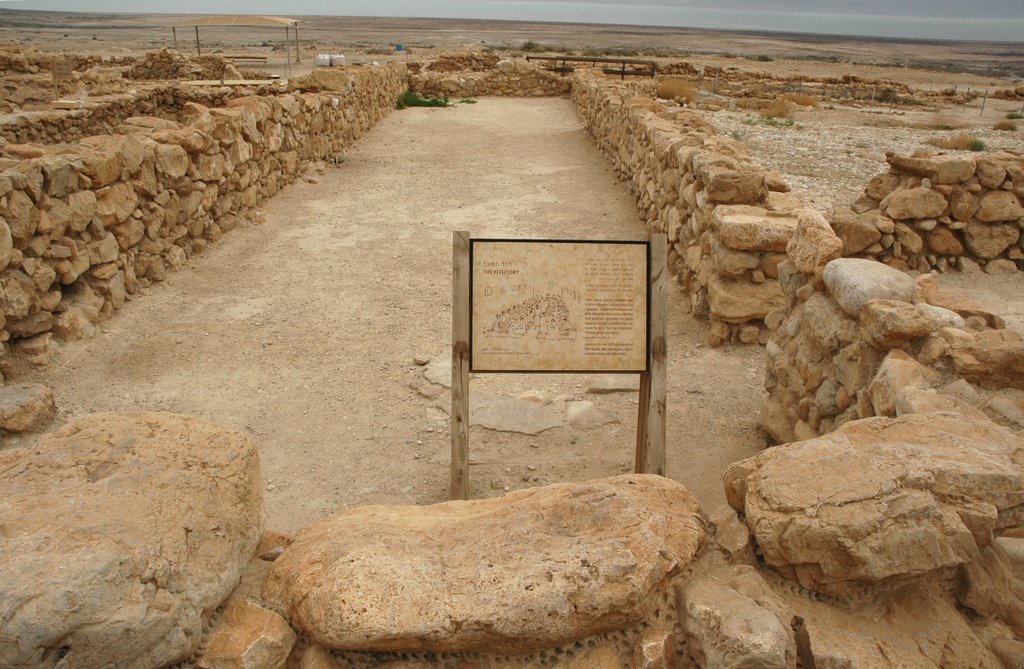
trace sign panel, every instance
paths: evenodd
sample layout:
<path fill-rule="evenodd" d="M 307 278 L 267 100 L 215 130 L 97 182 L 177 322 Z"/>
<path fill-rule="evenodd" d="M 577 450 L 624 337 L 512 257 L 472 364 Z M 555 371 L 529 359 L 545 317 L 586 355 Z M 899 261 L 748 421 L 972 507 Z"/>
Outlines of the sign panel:
<path fill-rule="evenodd" d="M 582 241 L 474 239 L 470 241 L 470 369 L 479 372 L 647 372 L 648 344 L 648 243 L 628 241 Z"/>
<path fill-rule="evenodd" d="M 66 59 L 60 58 L 56 58 L 52 60 L 52 77 L 55 84 L 62 81 L 69 81 L 74 79 L 73 66 L 71 62 Z"/>

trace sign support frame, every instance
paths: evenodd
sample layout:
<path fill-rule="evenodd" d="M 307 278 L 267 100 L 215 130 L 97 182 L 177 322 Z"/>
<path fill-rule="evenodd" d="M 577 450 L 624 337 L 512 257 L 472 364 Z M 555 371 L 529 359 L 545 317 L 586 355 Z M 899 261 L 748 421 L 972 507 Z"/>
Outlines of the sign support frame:
<path fill-rule="evenodd" d="M 666 476 L 665 450 L 666 432 L 666 374 L 667 370 L 666 319 L 667 236 L 663 233 L 652 233 L 649 237 L 647 352 L 647 371 L 640 373 L 635 472 Z M 470 417 L 469 398 L 470 346 L 470 232 L 454 231 L 453 237 L 452 312 L 451 459 L 449 498 L 453 500 L 469 500 L 469 425 Z"/>

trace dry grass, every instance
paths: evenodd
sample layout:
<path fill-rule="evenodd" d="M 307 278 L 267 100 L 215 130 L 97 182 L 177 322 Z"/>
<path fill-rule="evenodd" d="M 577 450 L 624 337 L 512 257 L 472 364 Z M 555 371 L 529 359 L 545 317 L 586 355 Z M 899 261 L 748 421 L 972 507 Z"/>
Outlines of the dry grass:
<path fill-rule="evenodd" d="M 803 107 L 809 107 L 816 108 L 818 105 L 818 100 L 811 95 L 799 93 L 787 93 L 782 96 L 782 99 Z"/>
<path fill-rule="evenodd" d="M 1017 131 L 1017 125 L 1013 121 L 1007 120 L 1002 121 L 998 121 L 993 125 L 993 129 L 999 131 Z"/>
<path fill-rule="evenodd" d="M 926 144 L 949 150 L 960 150 L 983 151 L 987 148 L 983 141 L 973 135 L 966 133 L 960 133 L 947 137 L 938 137 L 927 140 Z"/>
<path fill-rule="evenodd" d="M 686 102 L 693 102 L 697 97 L 696 88 L 693 83 L 685 79 L 673 78 L 660 80 L 657 85 L 657 94 L 659 98 L 670 100 L 682 100 Z"/>
<path fill-rule="evenodd" d="M 785 99 L 780 98 L 773 101 L 759 111 L 759 115 L 763 118 L 790 119 L 797 108 L 797 104 Z"/>

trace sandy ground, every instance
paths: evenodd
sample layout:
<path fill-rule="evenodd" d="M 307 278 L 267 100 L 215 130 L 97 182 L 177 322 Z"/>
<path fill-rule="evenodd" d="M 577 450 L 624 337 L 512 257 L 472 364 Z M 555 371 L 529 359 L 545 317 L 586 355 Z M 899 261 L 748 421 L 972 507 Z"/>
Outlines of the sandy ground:
<path fill-rule="evenodd" d="M 339 167 L 320 168 L 267 203 L 265 222 L 236 229 L 181 271 L 137 296 L 92 339 L 67 345 L 48 369 L 31 372 L 24 378 L 52 385 L 64 416 L 104 410 L 157 410 L 193 414 L 249 433 L 261 446 L 270 526 L 289 531 L 348 506 L 372 503 L 431 503 L 447 499 L 450 455 L 447 390 L 432 400 L 413 387 L 435 394 L 413 359 L 439 355 L 450 345 L 451 235 L 462 228 L 478 236 L 641 239 L 644 230 L 629 196 L 586 135 L 568 99 L 483 99 L 477 104 L 439 110 L 412 109 L 393 113 L 358 143 Z M 702 345 L 704 326 L 682 312 L 680 294 L 674 290 L 669 304 L 668 475 L 688 486 L 711 511 L 725 504 L 720 478 L 727 463 L 755 454 L 766 442 L 757 420 L 764 363 L 759 347 L 710 350 Z M 473 427 L 471 431 L 471 480 L 473 496 L 495 496 L 509 489 L 625 473 L 633 467 L 637 392 L 597 395 L 585 392 L 595 377 L 564 375 L 479 375 L 471 383 L 472 393 L 484 397 L 532 395 L 560 414 L 568 401 L 588 400 L 620 422 L 596 429 L 555 428 L 534 437 Z"/>

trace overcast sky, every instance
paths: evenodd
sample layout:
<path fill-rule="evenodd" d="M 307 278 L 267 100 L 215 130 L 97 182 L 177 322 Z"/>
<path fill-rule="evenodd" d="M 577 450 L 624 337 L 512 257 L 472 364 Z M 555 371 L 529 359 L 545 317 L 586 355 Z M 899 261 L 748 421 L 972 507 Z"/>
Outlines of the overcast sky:
<path fill-rule="evenodd" d="M 773 0 L 770 4 L 760 0 L 378 0 L 289 0 L 88 0 L 0 0 L 0 8 L 95 12 L 284 14 L 291 16 L 313 15 L 388 16 L 594 22 L 802 32 L 825 32 L 881 36 L 1016 41 L 1024 43 L 1024 0 Z"/>

